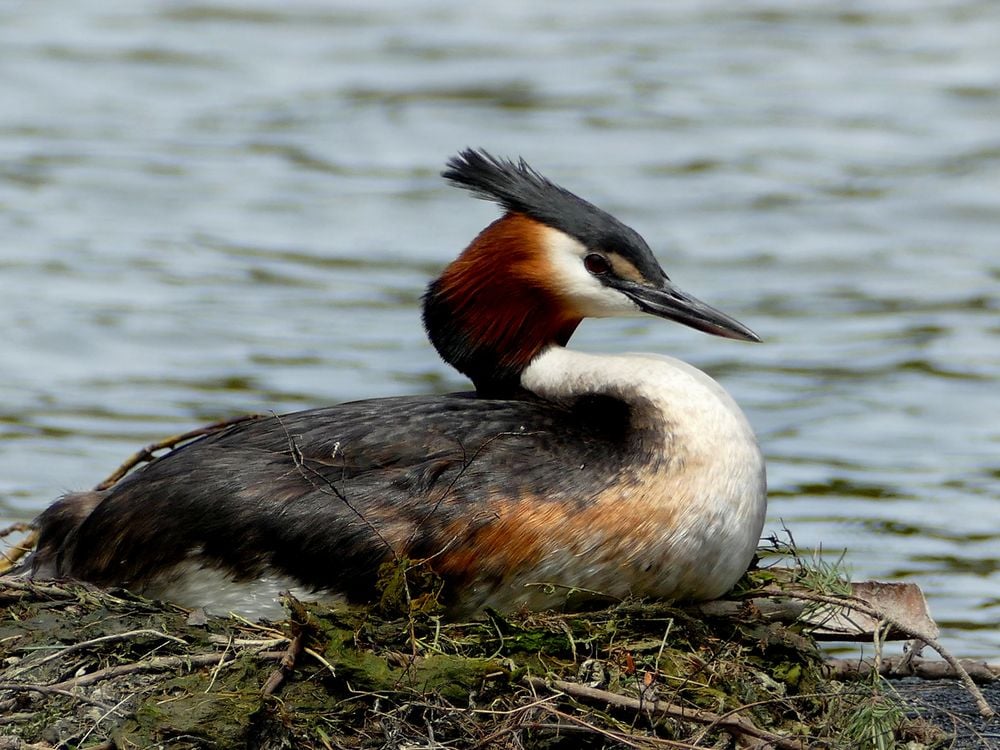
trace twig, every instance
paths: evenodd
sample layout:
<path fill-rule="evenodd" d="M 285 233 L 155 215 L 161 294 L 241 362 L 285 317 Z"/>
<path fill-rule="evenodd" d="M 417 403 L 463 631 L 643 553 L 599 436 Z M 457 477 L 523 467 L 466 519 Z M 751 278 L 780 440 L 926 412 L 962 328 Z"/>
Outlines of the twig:
<path fill-rule="evenodd" d="M 37 718 L 37 712 L 32 711 L 30 712 L 24 712 L 12 713 L 0 716 L 0 725 L 13 724 L 17 724 Z"/>
<path fill-rule="evenodd" d="M 211 691 L 221 670 L 225 664 L 226 658 L 233 646 L 231 639 L 225 646 L 217 664 L 211 673 L 211 677 L 208 685 L 203 692 L 207 694 Z"/>
<path fill-rule="evenodd" d="M 242 629 L 251 631 L 264 633 L 287 640 L 287 637 L 279 630 L 272 626 L 252 621 L 234 612 L 228 614 L 229 619 L 239 622 Z"/>
<path fill-rule="evenodd" d="M 219 663 L 219 653 L 196 654 L 184 656 L 166 656 L 149 658 L 142 661 L 110 667 L 85 674 L 55 684 L 50 687 L 66 690 L 89 685 L 122 675 L 143 672 L 164 671 L 181 667 L 190 667 L 212 665 Z M 280 659 L 283 654 L 279 652 L 260 652 L 256 656 L 267 659 Z M 235 655 L 224 663 L 230 664 L 239 655 Z"/>
<path fill-rule="evenodd" d="M 748 605 L 753 607 L 754 615 L 768 621 L 774 621 L 784 623 L 792 623 L 798 621 L 802 616 L 806 605 L 800 602 L 790 601 L 781 601 L 768 598 L 754 598 L 757 592 L 752 592 L 750 598 L 734 600 L 730 599 L 718 599 L 697 604 L 694 610 L 702 614 L 711 617 L 731 619 L 744 616 Z"/>
<path fill-rule="evenodd" d="M 0 691 L 21 691 L 36 692 L 44 694 L 62 695 L 99 708 L 103 711 L 107 711 L 112 708 L 106 704 L 74 692 L 67 688 L 65 683 L 60 683 L 56 685 L 42 685 L 4 682 L 0 684 Z"/>
<path fill-rule="evenodd" d="M 541 678 L 527 676 L 526 680 L 533 688 L 550 687 L 573 697 L 638 711 L 646 711 L 677 719 L 705 724 L 714 724 L 734 737 L 749 737 L 770 743 L 781 750 L 806 750 L 802 743 L 759 728 L 744 718 L 737 716 L 723 716 L 704 710 L 689 708 L 663 701 L 645 701 L 641 702 L 637 699 L 562 680 L 554 680 L 550 683 Z"/>
<path fill-rule="evenodd" d="M 3 538 L 13 533 L 26 532 L 33 530 L 31 524 L 24 522 L 17 522 L 3 529 L 0 529 L 0 538 Z"/>
<path fill-rule="evenodd" d="M 175 447 L 183 442 L 215 433 L 241 423 L 258 419 L 264 415 L 251 414 L 217 422 L 149 444 L 132 455 L 116 470 L 93 489 L 97 491 L 109 489 L 130 471 L 138 465 L 153 459 L 157 451 Z"/>
<path fill-rule="evenodd" d="M 86 741 L 97 729 L 100 724 L 112 714 L 116 712 L 127 702 L 139 693 L 134 693 L 121 698 L 116 705 L 111 707 L 101 716 L 94 723 L 81 738 L 76 745 L 81 748 Z"/>
<path fill-rule="evenodd" d="M 28 594 L 40 594 L 61 599 L 72 599 L 77 598 L 79 594 L 79 590 L 64 586 L 59 586 L 40 584 L 32 580 L 19 580 L 12 578 L 5 578 L 0 581 L 0 592 L 7 589 Z"/>
<path fill-rule="evenodd" d="M 267 696 L 272 695 L 284 681 L 293 671 L 298 657 L 304 649 L 305 640 L 309 633 L 308 620 L 308 615 L 301 602 L 290 595 L 283 597 L 291 615 L 290 622 L 292 637 L 286 650 L 280 661 L 277 669 L 270 675 L 262 689 L 262 695 Z"/>
<path fill-rule="evenodd" d="M 334 666 L 316 650 L 311 648 L 304 648 L 303 652 L 315 659 L 327 669 L 333 677 L 337 676 Z"/>
<path fill-rule="evenodd" d="M 227 646 L 233 646 L 245 648 L 253 648 L 264 649 L 277 647 L 287 643 L 290 639 L 284 636 L 265 639 L 235 638 L 216 634 L 209 634 L 207 637 L 208 642 L 218 645 Z"/>
<path fill-rule="evenodd" d="M 19 676 L 54 660 L 62 657 L 72 652 L 100 643 L 112 641 L 125 640 L 134 636 L 143 635 L 152 635 L 178 643 L 184 646 L 189 646 L 187 642 L 180 638 L 151 629 L 140 629 L 122 633 L 103 636 L 75 643 L 60 649 L 56 652 L 30 664 L 21 667 L 10 674 L 11 677 Z"/>
<path fill-rule="evenodd" d="M 18 544 L 12 546 L 9 551 L 0 552 L 0 576 L 13 568 L 21 558 L 33 549 L 37 541 L 39 534 L 38 530 L 32 528 L 30 524 L 24 523 L 16 523 L 0 531 L 0 538 L 16 532 L 29 532 Z"/>
<path fill-rule="evenodd" d="M 469 710 L 472 714 L 497 717 L 500 716 L 513 717 L 524 713 L 543 704 L 553 702 L 559 697 L 554 695 L 548 695 L 540 698 L 533 690 L 532 694 L 535 699 L 530 703 L 506 710 L 473 708 Z M 549 686 L 542 680 L 541 682 L 542 686 L 547 688 Z"/>
<path fill-rule="evenodd" d="M 561 711 L 550 705 L 545 705 L 540 708 L 568 724 L 559 723 L 551 727 L 559 731 L 565 731 L 569 729 L 575 729 L 596 734 L 640 750 L 645 747 L 653 746 L 686 750 L 700 750 L 699 746 L 684 742 L 646 735 L 631 735 L 622 731 L 602 728 L 571 714 Z"/>
<path fill-rule="evenodd" d="M 883 657 L 877 671 L 882 676 L 891 678 L 913 676 L 928 680 L 951 679 L 959 679 L 959 675 L 947 661 L 920 659 L 906 659 L 906 657 Z M 825 662 L 830 679 L 844 680 L 861 679 L 868 677 L 876 669 L 873 660 L 861 659 L 854 660 L 830 658 Z M 984 684 L 988 684 L 1000 679 L 1000 664 L 990 664 L 968 660 L 960 660 L 960 663 L 973 681 Z"/>
<path fill-rule="evenodd" d="M 786 596 L 857 610 L 891 626 L 913 638 L 924 642 L 944 658 L 954 670 L 957 676 L 971 695 L 976 704 L 982 718 L 992 718 L 997 714 L 989 705 L 982 693 L 960 662 L 933 636 L 887 615 L 860 598 L 851 596 L 833 596 L 801 590 L 784 590 L 768 587 L 758 592 L 765 595 Z"/>
<path fill-rule="evenodd" d="M 595 725 L 579 717 L 577 717 L 560 710 L 554 706 L 546 704 L 539 708 L 549 713 L 561 720 L 576 725 L 583 730 L 606 738 L 615 740 L 629 747 L 641 750 L 642 745 L 637 744 L 636 739 L 630 739 L 621 732 L 615 732 Z M 558 725 L 561 730 L 567 727 Z"/>
<path fill-rule="evenodd" d="M 293 463 L 302 479 L 308 483 L 313 489 L 323 494 L 334 497 L 340 501 L 364 523 L 372 533 L 390 552 L 394 560 L 399 560 L 399 554 L 393 546 L 383 535 L 367 516 L 354 506 L 332 481 L 320 472 L 307 464 L 307 459 L 296 441 L 296 437 L 291 434 L 279 415 L 273 414 L 279 425 L 285 433 Z M 322 487 L 308 475 L 310 474 L 319 479 L 327 488 Z"/>
<path fill-rule="evenodd" d="M 226 646 L 264 649 L 279 646 L 288 642 L 290 639 L 284 636 L 267 639 L 257 639 L 235 638 L 214 634 L 208 634 L 208 641 L 211 643 Z"/>

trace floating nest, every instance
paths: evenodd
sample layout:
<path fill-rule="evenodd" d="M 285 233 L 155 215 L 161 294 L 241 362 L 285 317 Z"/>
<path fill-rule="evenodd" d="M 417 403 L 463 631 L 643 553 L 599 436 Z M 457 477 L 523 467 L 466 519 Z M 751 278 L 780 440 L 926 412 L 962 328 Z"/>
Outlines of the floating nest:
<path fill-rule="evenodd" d="M 252 623 L 79 585 L 0 579 L 0 748 L 473 748 L 513 750 L 520 748 L 910 748 L 947 746 L 948 734 L 917 717 L 874 670 L 852 680 L 831 679 L 831 669 L 800 615 L 779 617 L 758 605 L 775 591 L 775 573 L 762 571 L 746 576 L 733 599 L 714 616 L 702 608 L 630 600 L 583 612 L 489 612 L 476 622 L 448 623 L 439 616 L 434 578 L 421 567 L 402 563 L 384 570 L 380 601 L 368 607 L 332 607 L 286 600 L 289 619 L 275 624 Z M 800 586 L 793 570 L 781 585 Z"/>

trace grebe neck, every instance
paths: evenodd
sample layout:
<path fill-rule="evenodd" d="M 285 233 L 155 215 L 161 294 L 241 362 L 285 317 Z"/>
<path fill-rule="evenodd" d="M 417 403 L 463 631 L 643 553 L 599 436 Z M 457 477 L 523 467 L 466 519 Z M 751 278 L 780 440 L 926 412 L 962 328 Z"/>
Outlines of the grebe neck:
<path fill-rule="evenodd" d="M 726 390 L 706 373 L 683 361 L 668 356 L 652 354 L 627 354 L 615 355 L 583 353 L 552 344 L 538 354 L 521 375 L 521 387 L 543 399 L 559 403 L 574 402 L 582 396 L 601 395 L 618 399 L 629 406 L 634 420 L 640 420 L 639 426 L 657 426 L 670 435 L 675 445 L 684 442 L 701 445 L 716 440 L 722 442 L 733 440 L 752 446 L 752 453 L 758 450 L 753 430 L 742 411 Z"/>
<path fill-rule="evenodd" d="M 496 398 L 516 396 L 522 389 L 521 376 L 535 357 L 552 345 L 565 346 L 583 317 L 571 309 L 550 291 L 551 272 L 534 251 L 547 227 L 524 215 L 509 213 L 488 226 L 453 263 L 429 287 L 423 298 L 423 321 L 429 338 L 443 359 L 472 380 L 480 397 Z"/>

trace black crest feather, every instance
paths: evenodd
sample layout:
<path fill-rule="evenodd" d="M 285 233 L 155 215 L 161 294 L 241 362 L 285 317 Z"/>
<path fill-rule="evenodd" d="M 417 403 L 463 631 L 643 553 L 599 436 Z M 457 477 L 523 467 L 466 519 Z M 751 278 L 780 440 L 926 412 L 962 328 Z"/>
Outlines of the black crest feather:
<path fill-rule="evenodd" d="M 450 159 L 442 176 L 455 185 L 468 189 L 477 197 L 495 202 L 510 211 L 526 214 L 541 221 L 543 216 L 551 214 L 554 205 L 567 203 L 575 208 L 598 209 L 569 191 L 553 183 L 535 170 L 522 158 L 515 162 L 507 159 L 495 157 L 484 150 L 467 149 Z"/>
<path fill-rule="evenodd" d="M 590 248 L 612 250 L 631 258 L 643 271 L 653 260 L 648 245 L 638 233 L 606 212 L 546 178 L 521 159 L 516 162 L 493 156 L 484 150 L 469 148 L 449 160 L 442 176 L 454 185 L 468 189 L 477 197 L 495 202 L 508 211 L 524 214 L 544 224 L 569 234 Z"/>

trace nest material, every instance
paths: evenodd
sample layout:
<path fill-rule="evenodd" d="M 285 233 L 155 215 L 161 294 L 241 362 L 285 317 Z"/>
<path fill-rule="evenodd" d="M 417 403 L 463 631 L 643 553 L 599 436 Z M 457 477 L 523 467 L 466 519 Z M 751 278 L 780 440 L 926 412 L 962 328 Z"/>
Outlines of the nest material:
<path fill-rule="evenodd" d="M 321 748 L 658 748 L 663 747 L 888 748 L 910 741 L 927 748 L 945 736 L 930 726 L 907 718 L 900 700 L 882 690 L 878 678 L 851 682 L 829 680 L 823 654 L 799 626 L 770 621 L 749 601 L 734 616 L 712 617 L 660 603 L 626 602 L 596 612 L 491 614 L 477 623 L 444 623 L 438 616 L 432 586 L 422 595 L 413 576 L 389 570 L 382 602 L 369 608 L 332 609 L 288 600 L 290 619 L 272 626 L 216 617 L 85 586 L 0 582 L 0 660 L 0 743 L 23 742 L 22 747 Z"/>

